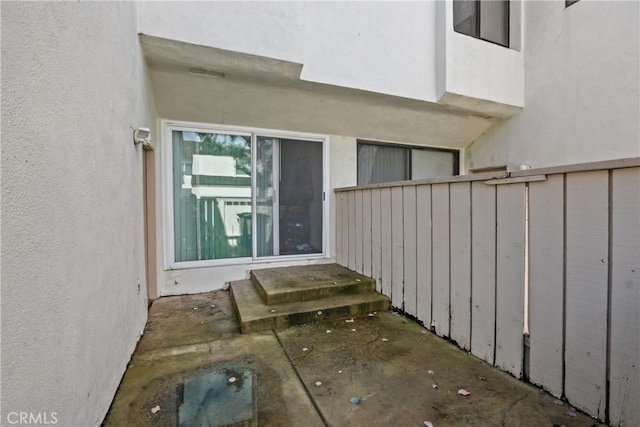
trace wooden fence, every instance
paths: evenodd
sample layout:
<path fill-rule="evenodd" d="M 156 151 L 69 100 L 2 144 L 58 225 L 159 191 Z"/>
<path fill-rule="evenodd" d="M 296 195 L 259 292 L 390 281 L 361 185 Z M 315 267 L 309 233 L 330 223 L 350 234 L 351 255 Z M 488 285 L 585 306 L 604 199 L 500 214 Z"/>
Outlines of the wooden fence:
<path fill-rule="evenodd" d="M 338 263 L 376 279 L 379 291 L 390 297 L 393 306 L 418 319 L 437 334 L 454 340 L 461 348 L 516 377 L 526 379 L 586 412 L 615 426 L 640 425 L 640 158 L 515 172 L 474 175 L 424 181 L 412 181 L 336 189 L 336 253 Z"/>

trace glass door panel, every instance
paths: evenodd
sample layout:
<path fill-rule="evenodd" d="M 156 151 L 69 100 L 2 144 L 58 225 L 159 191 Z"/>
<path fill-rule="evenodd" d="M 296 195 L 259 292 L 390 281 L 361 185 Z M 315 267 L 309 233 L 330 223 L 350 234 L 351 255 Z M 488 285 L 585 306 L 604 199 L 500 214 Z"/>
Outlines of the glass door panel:
<path fill-rule="evenodd" d="M 319 253 L 323 253 L 323 166 L 322 161 L 323 157 L 322 142 L 281 139 L 280 144 L 279 211 L 280 224 L 279 229 L 279 243 L 281 255 L 295 255 Z"/>
<path fill-rule="evenodd" d="M 323 253 L 323 166 L 322 161 L 323 157 L 322 142 L 281 139 L 258 136 L 256 151 L 256 205 L 255 209 L 256 231 L 256 253 L 258 257 Z"/>
<path fill-rule="evenodd" d="M 242 135 L 172 130 L 173 167 L 174 247 L 176 262 L 246 257 L 251 256 L 251 138 L 247 135 Z"/>

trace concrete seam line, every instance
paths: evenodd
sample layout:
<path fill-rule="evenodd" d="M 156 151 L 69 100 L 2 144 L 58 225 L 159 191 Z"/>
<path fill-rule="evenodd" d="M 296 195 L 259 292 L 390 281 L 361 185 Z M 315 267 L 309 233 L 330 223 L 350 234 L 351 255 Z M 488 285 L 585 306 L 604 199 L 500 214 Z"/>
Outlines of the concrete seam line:
<path fill-rule="evenodd" d="M 305 391 L 315 409 L 322 421 L 325 427 L 329 427 L 330 426 L 317 403 L 311 394 L 308 388 L 285 348 L 280 338 L 275 329 L 271 329 L 278 342 L 286 358 Z"/>

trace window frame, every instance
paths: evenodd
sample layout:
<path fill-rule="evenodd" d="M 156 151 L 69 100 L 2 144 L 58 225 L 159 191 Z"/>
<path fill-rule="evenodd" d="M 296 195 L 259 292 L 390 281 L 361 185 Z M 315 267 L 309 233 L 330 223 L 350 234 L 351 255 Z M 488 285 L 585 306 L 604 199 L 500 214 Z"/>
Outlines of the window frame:
<path fill-rule="evenodd" d="M 507 35 L 507 39 L 506 44 L 504 44 L 491 40 L 482 37 L 481 16 L 482 10 L 480 6 L 483 0 L 473 0 L 476 4 L 477 13 L 475 15 L 476 34 L 470 34 L 456 30 L 455 23 L 453 16 L 453 9 L 452 12 L 452 25 L 455 33 L 467 36 L 490 43 L 495 45 L 504 47 L 510 49 L 512 44 L 511 37 L 511 0 L 503 0 L 506 4 L 506 26 L 505 30 Z"/>
<path fill-rule="evenodd" d="M 413 180 L 412 150 L 417 150 L 441 152 L 445 152 L 454 154 L 454 159 L 453 166 L 454 174 L 451 176 L 458 176 L 460 173 L 460 162 L 461 150 L 457 149 L 451 149 L 413 144 L 378 141 L 359 139 L 357 139 L 356 152 L 356 177 L 358 180 L 359 172 L 358 174 L 359 163 L 358 154 L 359 152 L 358 147 L 361 145 L 369 145 L 384 146 L 396 148 L 400 148 L 408 150 L 408 169 L 409 181 Z M 362 184 L 357 181 L 357 186 L 366 185 L 378 185 L 376 184 Z"/>
<path fill-rule="evenodd" d="M 330 199 L 324 196 L 330 187 L 329 172 L 329 137 L 325 135 L 260 128 L 192 122 L 169 120 L 161 120 L 162 147 L 161 178 L 162 182 L 163 244 L 164 271 L 206 267 L 228 266 L 269 262 L 276 261 L 287 261 L 321 259 L 328 257 L 331 242 L 330 235 Z M 252 217 L 252 252 L 250 257 L 227 258 L 207 260 L 183 261 L 175 262 L 175 244 L 173 177 L 173 158 L 172 135 L 173 130 L 181 131 L 211 133 L 218 133 L 230 135 L 249 136 L 251 141 L 251 195 Z M 257 257 L 255 236 L 257 225 L 255 220 L 256 158 L 256 141 L 258 136 L 265 137 L 319 142 L 323 144 L 323 172 L 322 187 L 323 197 L 322 244 L 322 253 L 271 256 L 265 257 Z"/>

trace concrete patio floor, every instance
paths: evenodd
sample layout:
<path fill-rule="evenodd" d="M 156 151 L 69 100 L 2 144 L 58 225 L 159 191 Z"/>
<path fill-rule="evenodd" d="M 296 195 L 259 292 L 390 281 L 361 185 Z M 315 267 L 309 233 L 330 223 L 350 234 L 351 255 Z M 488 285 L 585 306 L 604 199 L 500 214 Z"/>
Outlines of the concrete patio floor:
<path fill-rule="evenodd" d="M 332 320 L 280 330 L 241 335 L 228 291 L 218 291 L 205 294 L 160 298 L 150 308 L 148 323 L 104 422 L 104 426 L 178 426 L 178 406 L 185 377 L 214 366 L 232 371 L 249 370 L 254 373 L 257 426 L 424 426 L 424 421 L 430 421 L 435 427 L 452 426 L 593 426 L 599 423 L 542 391 L 512 378 L 429 332 L 411 320 L 394 313 L 379 313 L 348 322 L 343 319 Z M 469 396 L 458 395 L 458 389 L 468 390 Z M 354 397 L 361 399 L 359 405 L 349 402 Z M 157 406 L 161 409 L 154 413 L 150 410 Z"/>

